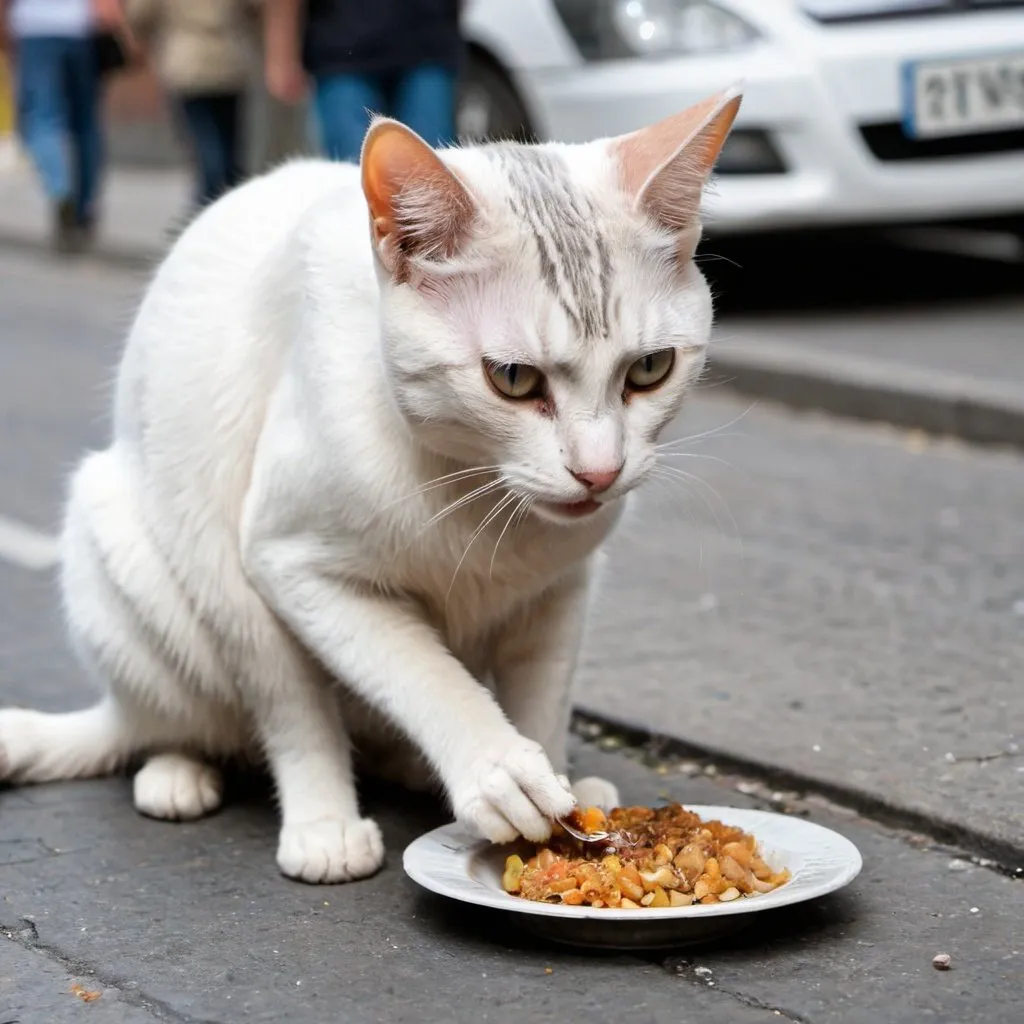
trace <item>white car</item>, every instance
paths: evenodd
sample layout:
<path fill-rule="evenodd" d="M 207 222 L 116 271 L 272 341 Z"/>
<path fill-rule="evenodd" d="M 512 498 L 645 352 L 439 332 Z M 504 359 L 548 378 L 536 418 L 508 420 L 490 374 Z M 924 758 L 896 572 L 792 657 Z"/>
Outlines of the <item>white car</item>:
<path fill-rule="evenodd" d="M 718 178 L 708 206 L 712 230 L 720 233 L 851 225 L 997 220 L 1024 232 L 1024 0 L 469 0 L 463 20 L 470 50 L 459 112 L 459 132 L 471 138 L 524 136 L 572 142 L 624 133 L 662 117 L 739 80 L 745 81 L 744 105 L 718 165 Z"/>

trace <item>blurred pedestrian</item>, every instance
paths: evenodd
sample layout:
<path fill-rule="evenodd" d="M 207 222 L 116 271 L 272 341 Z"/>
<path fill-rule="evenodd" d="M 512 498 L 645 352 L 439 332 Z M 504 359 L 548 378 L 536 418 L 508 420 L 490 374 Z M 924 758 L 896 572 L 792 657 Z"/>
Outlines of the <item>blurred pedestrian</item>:
<path fill-rule="evenodd" d="M 119 0 L 0 0 L 0 46 L 9 41 L 15 64 L 17 126 L 26 147 L 33 160 L 51 204 L 54 246 L 61 252 L 77 251 L 89 244 L 95 226 L 103 160 L 100 81 L 113 49 L 126 62 L 132 44 L 125 28 Z"/>
<path fill-rule="evenodd" d="M 323 150 L 332 159 L 356 161 L 372 113 L 386 114 L 404 122 L 433 146 L 454 142 L 457 73 L 462 47 L 459 25 L 460 0 L 266 0 L 265 47 L 267 86 L 272 95 L 285 102 L 297 103 L 305 94 L 307 74 L 313 81 L 313 99 Z"/>
<path fill-rule="evenodd" d="M 196 167 L 194 202 L 197 208 L 209 203 L 244 179 L 243 121 L 255 38 L 255 14 L 262 0 L 126 0 L 127 19 L 141 42 L 153 46 L 157 73 L 188 135 Z"/>

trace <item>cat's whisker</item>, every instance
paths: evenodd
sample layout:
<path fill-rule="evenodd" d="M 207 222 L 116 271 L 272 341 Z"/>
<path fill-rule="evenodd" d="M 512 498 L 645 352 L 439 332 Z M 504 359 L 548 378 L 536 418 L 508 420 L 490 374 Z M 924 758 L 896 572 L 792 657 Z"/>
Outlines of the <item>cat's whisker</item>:
<path fill-rule="evenodd" d="M 679 446 L 694 447 L 704 444 L 711 440 L 719 440 L 742 436 L 741 432 L 731 432 L 727 433 L 719 433 L 709 434 L 705 436 L 696 436 L 693 438 L 681 438 L 656 446 L 655 451 L 661 451 L 670 450 Z"/>
<path fill-rule="evenodd" d="M 675 451 L 657 452 L 658 458 L 689 458 L 710 461 L 732 468 L 732 465 L 726 460 L 718 456 L 702 453 Z"/>
<path fill-rule="evenodd" d="M 661 470 L 669 474 L 675 474 L 684 481 L 699 486 L 694 488 L 693 493 L 700 498 L 711 513 L 719 529 L 724 536 L 730 536 L 729 532 L 724 527 L 715 505 L 707 496 L 705 491 L 710 493 L 724 511 L 732 526 L 732 536 L 739 536 L 739 527 L 727 504 L 714 487 L 697 475 L 690 473 L 676 466 L 666 465 L 660 465 Z M 704 492 L 699 488 L 705 488 Z"/>
<path fill-rule="evenodd" d="M 681 482 L 698 484 L 709 490 L 721 504 L 733 528 L 733 535 L 739 537 L 739 531 L 735 519 L 727 505 L 712 485 L 700 477 L 689 473 L 677 466 L 659 462 L 663 458 L 695 458 L 715 462 L 732 469 L 731 464 L 722 458 L 701 453 L 681 452 L 657 452 L 658 468 L 663 471 L 663 479 L 676 479 Z M 698 569 L 703 567 L 703 534 L 697 518 L 688 510 L 687 515 L 697 531 L 700 549 Z M 722 535 L 728 535 L 713 504 L 697 490 L 697 495 L 710 510 Z M 684 486 L 684 491 L 690 494 L 690 489 Z"/>
<path fill-rule="evenodd" d="M 436 513 L 414 533 L 401 550 L 406 552 L 431 526 L 435 525 L 448 516 L 467 506 L 476 500 L 501 487 L 503 483 L 503 478 L 499 478 L 476 488 L 452 502 Z"/>
<path fill-rule="evenodd" d="M 517 507 L 513 514 L 512 534 L 514 535 L 522 524 L 536 500 L 536 499 L 528 495 L 524 495 L 523 499 Z"/>
<path fill-rule="evenodd" d="M 666 467 L 657 465 L 652 468 L 650 479 L 664 485 L 664 490 L 660 493 L 667 494 L 673 502 L 673 508 L 677 508 L 676 495 L 681 491 L 686 498 L 692 498 L 693 492 L 686 481 L 665 471 Z M 688 521 L 696 533 L 698 542 L 698 570 L 703 569 L 704 557 L 704 533 L 700 521 L 688 505 L 683 505 L 683 511 Z"/>
<path fill-rule="evenodd" d="M 482 534 L 488 525 L 516 496 L 514 492 L 507 492 L 488 512 L 471 536 L 455 568 L 445 599 L 445 606 L 446 610 L 459 571 L 476 539 Z"/>
<path fill-rule="evenodd" d="M 536 500 L 534 497 L 527 495 L 524 503 L 516 513 L 517 518 L 513 528 L 513 532 L 518 529 L 532 508 Z"/>
<path fill-rule="evenodd" d="M 501 466 L 486 466 L 482 467 L 469 467 L 435 478 L 426 482 L 412 492 L 381 507 L 381 512 L 390 509 L 404 502 L 440 487 L 453 483 L 470 479 L 475 476 L 491 473 L 500 472 Z"/>
<path fill-rule="evenodd" d="M 501 477 L 478 487 L 457 499 L 437 512 L 424 524 L 419 533 L 443 519 L 454 512 L 482 496 L 502 486 L 504 482 Z"/>
<path fill-rule="evenodd" d="M 435 525 L 447 516 L 453 513 L 500 487 L 503 482 L 502 477 L 478 487 L 450 503 L 432 516 L 429 520 L 421 525 L 395 552 L 393 557 L 395 561 L 409 551 L 411 547 L 417 543 L 425 532 L 433 525 Z"/>
<path fill-rule="evenodd" d="M 700 263 L 718 260 L 726 262 L 732 265 L 738 269 L 743 269 L 742 265 L 738 262 L 729 257 L 720 254 L 710 253 L 698 253 L 694 258 L 694 262 Z"/>
<path fill-rule="evenodd" d="M 749 413 L 755 409 L 758 403 L 754 401 L 744 411 L 725 424 L 699 433 L 672 440 L 655 446 L 656 450 L 660 451 L 674 447 L 717 436 L 722 436 L 722 432 L 731 428 L 743 420 Z"/>
<path fill-rule="evenodd" d="M 502 539 L 526 500 L 526 496 L 519 496 L 517 503 L 512 509 L 504 526 L 499 534 L 493 550 L 489 568 L 488 578 L 493 580 L 493 571 L 498 550 Z"/>
<path fill-rule="evenodd" d="M 472 480 L 474 476 L 484 475 L 482 474 L 467 475 L 456 480 L 446 480 L 422 486 L 415 491 L 400 498 L 381 507 L 380 511 L 387 511 L 403 503 L 425 495 L 432 491 L 461 482 Z"/>
<path fill-rule="evenodd" d="M 652 470 L 644 486 L 644 512 L 650 509 L 650 514 L 663 524 L 671 524 L 679 510 L 679 503 L 676 498 L 676 491 L 669 481 L 658 475 Z M 687 512 L 687 517 L 692 524 L 692 518 Z"/>

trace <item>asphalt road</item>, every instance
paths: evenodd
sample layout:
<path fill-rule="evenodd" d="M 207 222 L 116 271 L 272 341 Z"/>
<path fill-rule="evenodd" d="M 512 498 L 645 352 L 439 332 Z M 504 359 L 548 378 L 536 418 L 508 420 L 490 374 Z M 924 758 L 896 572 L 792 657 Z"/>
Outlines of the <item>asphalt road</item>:
<path fill-rule="evenodd" d="M 587 958 L 518 938 L 506 925 L 415 896 L 397 869 L 401 845 L 436 817 L 437 809 L 376 796 L 388 840 L 389 868 L 372 882 L 325 892 L 286 883 L 273 873 L 273 811 L 258 790 L 212 821 L 171 828 L 136 818 L 122 779 L 0 793 L 0 1021 L 70 1021 L 86 1009 L 101 1021 L 367 1020 L 564 1020 L 568 994 L 595 1019 L 735 1021 L 978 1022 L 1012 1017 L 1019 994 L 1023 890 L 1010 876 L 1024 861 L 1021 665 L 1024 616 L 1024 457 L 736 401 L 710 387 L 692 401 L 677 434 L 715 433 L 679 450 L 724 460 L 678 457 L 673 464 L 705 481 L 655 482 L 615 541 L 582 667 L 579 702 L 586 710 L 680 740 L 717 765 L 706 780 L 650 772 L 620 756 L 583 750 L 582 759 L 617 778 L 634 801 L 667 791 L 686 799 L 734 804 L 775 788 L 801 790 L 789 802 L 852 836 L 866 853 L 867 870 L 849 891 L 728 947 L 698 955 Z M 66 474 L 82 449 L 105 443 L 109 376 L 140 285 L 135 275 L 93 265 L 58 267 L 45 259 L 0 252 L 0 700 L 58 709 L 85 704 L 89 691 L 63 643 L 47 560 Z M 753 262 L 777 282 L 726 297 L 720 337 L 735 329 L 806 332 L 809 317 L 825 342 L 859 322 L 872 345 L 921 356 L 929 328 L 963 317 L 1012 355 L 1013 324 L 1024 322 L 1024 301 L 1004 289 L 977 288 L 993 265 L 961 258 L 942 288 L 945 318 L 915 286 L 904 300 L 844 287 L 844 301 L 822 304 L 762 252 Z M 104 996 L 84 1008 L 67 987 L 82 980 Z M 957 969 L 943 976 L 929 966 L 933 953 L 953 952 Z M 890 270 L 911 258 L 905 250 L 886 252 Z M 825 266 L 802 250 L 791 265 Z M 969 854 L 987 855 L 998 863 L 965 863 Z"/>

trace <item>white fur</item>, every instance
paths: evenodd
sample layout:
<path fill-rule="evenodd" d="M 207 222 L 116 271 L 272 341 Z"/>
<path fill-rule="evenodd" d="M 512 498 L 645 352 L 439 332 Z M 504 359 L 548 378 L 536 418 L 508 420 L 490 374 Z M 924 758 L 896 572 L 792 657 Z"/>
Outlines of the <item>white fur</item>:
<path fill-rule="evenodd" d="M 118 378 L 112 444 L 86 457 L 72 478 L 63 538 L 63 590 L 72 642 L 108 693 L 94 709 L 57 716 L 18 710 L 0 711 L 0 778 L 31 782 L 107 773 L 140 752 L 151 756 L 134 781 L 138 810 L 162 818 L 193 818 L 220 805 L 220 777 L 205 761 L 255 753 L 265 757 L 276 781 L 283 821 L 277 862 L 287 875 L 312 882 L 342 881 L 374 872 L 384 855 L 377 825 L 359 817 L 349 736 L 374 768 L 422 785 L 427 763 L 445 788 L 458 818 L 490 839 L 542 838 L 575 801 L 564 778 L 569 694 L 595 552 L 619 516 L 620 500 L 652 467 L 656 432 L 672 417 L 702 361 L 711 318 L 709 293 L 695 267 L 681 272 L 653 254 L 665 243 L 618 192 L 606 142 L 560 150 L 609 224 L 620 313 L 610 338 L 582 343 L 540 281 L 522 229 L 501 201 L 508 184 L 479 150 L 443 153 L 480 205 L 469 247 L 433 278 L 397 285 L 376 267 L 356 168 L 313 161 L 288 165 L 229 194 L 189 226 L 157 273 L 133 326 Z M 559 413 L 547 417 L 499 398 L 484 380 L 481 358 L 530 362 L 547 370 Z M 663 389 L 622 402 L 622 378 L 640 336 L 680 350 L 677 370 Z M 588 492 L 569 470 L 598 470 L 625 462 L 602 510 L 572 522 L 534 503 L 582 501 Z M 614 787 L 587 779 L 580 797 L 614 803 Z M 479 467 L 497 467 L 503 479 L 475 501 L 457 501 L 491 480 Z"/>

